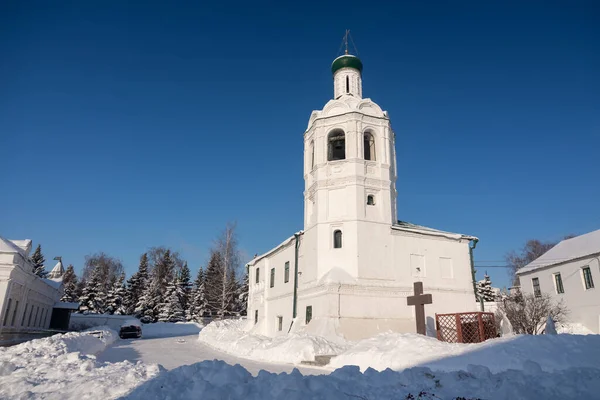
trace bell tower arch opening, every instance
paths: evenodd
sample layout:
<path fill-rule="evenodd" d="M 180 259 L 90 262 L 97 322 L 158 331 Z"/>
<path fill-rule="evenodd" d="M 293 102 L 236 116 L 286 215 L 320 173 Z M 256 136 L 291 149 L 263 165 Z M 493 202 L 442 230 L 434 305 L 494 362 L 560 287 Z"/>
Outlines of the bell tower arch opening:
<path fill-rule="evenodd" d="M 340 129 L 337 129 L 330 132 L 327 138 L 328 154 L 328 161 L 344 160 L 346 157 L 346 150 L 345 135 L 344 131 Z"/>

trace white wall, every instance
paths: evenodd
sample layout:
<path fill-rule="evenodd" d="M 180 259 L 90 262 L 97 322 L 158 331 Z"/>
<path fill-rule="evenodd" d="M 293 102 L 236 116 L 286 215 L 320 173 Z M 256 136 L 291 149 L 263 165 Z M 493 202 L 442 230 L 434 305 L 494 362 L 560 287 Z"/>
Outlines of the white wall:
<path fill-rule="evenodd" d="M 0 326 L 3 332 L 12 332 L 45 329 L 49 328 L 53 306 L 60 296 L 59 291 L 31 272 L 32 266 L 22 255 L 15 253 L 0 253 Z"/>
<path fill-rule="evenodd" d="M 568 319 L 572 322 L 580 323 L 593 332 L 600 333 L 600 291 L 600 253 L 596 255 L 525 273 L 519 274 L 521 292 L 531 294 L 533 293 L 532 279 L 538 277 L 541 292 L 550 294 L 555 301 L 563 300 L 569 311 Z M 582 269 L 585 265 L 590 267 L 595 288 L 585 290 Z M 562 278 L 564 294 L 557 294 L 554 278 L 554 273 L 560 273 Z"/>

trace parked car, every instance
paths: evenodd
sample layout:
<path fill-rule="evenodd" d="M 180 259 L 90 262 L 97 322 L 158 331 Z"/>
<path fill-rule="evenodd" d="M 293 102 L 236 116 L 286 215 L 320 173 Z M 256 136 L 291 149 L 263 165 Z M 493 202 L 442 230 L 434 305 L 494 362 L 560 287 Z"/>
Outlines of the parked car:
<path fill-rule="evenodd" d="M 130 338 L 142 338 L 142 332 L 141 323 L 135 319 L 125 321 L 120 328 L 119 335 L 121 339 Z"/>

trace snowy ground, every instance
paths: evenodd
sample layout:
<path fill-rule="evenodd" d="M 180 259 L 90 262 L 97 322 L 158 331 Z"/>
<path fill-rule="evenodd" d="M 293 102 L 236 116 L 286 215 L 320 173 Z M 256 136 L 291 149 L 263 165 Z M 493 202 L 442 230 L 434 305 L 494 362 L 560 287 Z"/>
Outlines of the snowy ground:
<path fill-rule="evenodd" d="M 385 334 L 361 342 L 328 344 L 326 339 L 315 340 L 309 335 L 297 334 L 275 340 L 241 332 L 232 324 L 216 324 L 197 335 L 185 335 L 200 328 L 189 324 L 163 324 L 152 327 L 145 325 L 145 334 L 160 337 L 126 340 L 119 340 L 114 332 L 106 330 L 100 338 L 86 333 L 73 333 L 36 340 L 0 350 L 0 399 L 7 399 L 234 399 L 283 399 L 288 400 L 314 398 L 333 399 L 454 399 L 458 397 L 472 399 L 597 399 L 600 392 L 600 335 L 574 335 L 520 336 L 471 345 L 453 345 L 416 335 Z M 223 347 L 229 346 L 236 354 L 281 359 L 277 352 L 286 352 L 304 357 L 321 351 L 328 352 L 342 347 L 346 350 L 333 360 L 333 366 L 349 363 L 360 365 L 364 372 L 357 367 L 344 367 L 332 372 L 328 369 L 302 368 L 295 370 L 293 366 L 239 358 L 205 345 L 209 341 L 216 343 Z M 372 369 L 368 365 L 381 369 L 390 366 L 399 371 Z"/>

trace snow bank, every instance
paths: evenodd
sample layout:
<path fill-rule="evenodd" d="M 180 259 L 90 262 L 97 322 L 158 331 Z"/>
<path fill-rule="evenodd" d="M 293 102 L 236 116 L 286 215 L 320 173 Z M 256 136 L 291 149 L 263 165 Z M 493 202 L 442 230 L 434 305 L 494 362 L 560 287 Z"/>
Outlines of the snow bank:
<path fill-rule="evenodd" d="M 453 371 L 464 369 L 469 364 L 486 366 L 494 373 L 511 369 L 521 369 L 526 362 L 533 361 L 546 371 L 555 371 L 575 367 L 587 367 L 600 368 L 600 335 L 581 336 L 577 335 L 519 335 L 489 340 L 483 343 L 471 344 L 457 344 L 441 342 L 434 338 L 413 334 L 384 333 L 369 339 L 360 341 L 346 351 L 331 360 L 330 366 L 335 368 L 347 365 L 357 365 L 363 371 L 370 367 L 380 371 L 389 368 L 396 370 L 417 366 L 429 367 L 434 370 Z"/>
<path fill-rule="evenodd" d="M 103 350 L 116 339 L 117 333 L 106 328 L 93 332 L 68 333 L 30 341 L 13 347 L 0 348 L 0 399 L 28 399 L 39 398 L 50 399 L 115 398 L 128 392 L 142 382 L 158 374 L 160 368 L 156 365 L 133 364 L 128 361 L 114 364 L 96 362 L 95 354 Z"/>
<path fill-rule="evenodd" d="M 206 326 L 199 334 L 198 340 L 214 348 L 241 357 L 272 362 L 287 363 L 299 363 L 303 361 L 314 361 L 316 355 L 325 355 L 338 354 L 347 348 L 343 345 L 336 343 L 321 337 L 305 333 L 298 333 L 272 338 L 254 334 L 244 331 L 247 320 L 225 320 L 223 321 L 215 321 Z"/>
<path fill-rule="evenodd" d="M 255 378 L 240 365 L 230 366 L 221 361 L 206 361 L 201 363 L 180 367 L 162 374 L 137 388 L 125 398 L 133 400 L 146 400 L 174 398 L 181 399 L 230 399 L 263 400 L 275 399 L 302 400 L 315 398 L 332 400 L 365 399 L 406 399 L 410 398 L 427 399 L 481 398 L 490 399 L 544 399 L 595 398 L 600 390 L 600 369 L 573 368 L 552 373 L 542 371 L 536 363 L 529 363 L 525 368 L 527 373 L 512 370 L 495 374 L 485 367 L 467 366 L 466 371 L 444 372 L 433 372 L 427 368 L 414 368 L 399 372 L 388 370 L 381 372 L 369 369 L 363 375 L 357 367 L 346 367 L 335 371 L 329 376 L 303 376 L 296 369 L 290 374 L 274 374 L 262 371 Z"/>
<path fill-rule="evenodd" d="M 595 334 L 583 325 L 579 323 L 563 323 L 561 324 L 556 324 L 557 333 L 562 334 L 573 334 L 584 335 Z"/>
<path fill-rule="evenodd" d="M 202 328 L 202 325 L 195 322 L 175 323 L 156 322 L 158 323 L 143 324 L 142 329 L 142 334 L 144 338 L 152 338 L 169 337 L 178 336 L 195 335 L 199 333 Z"/>

